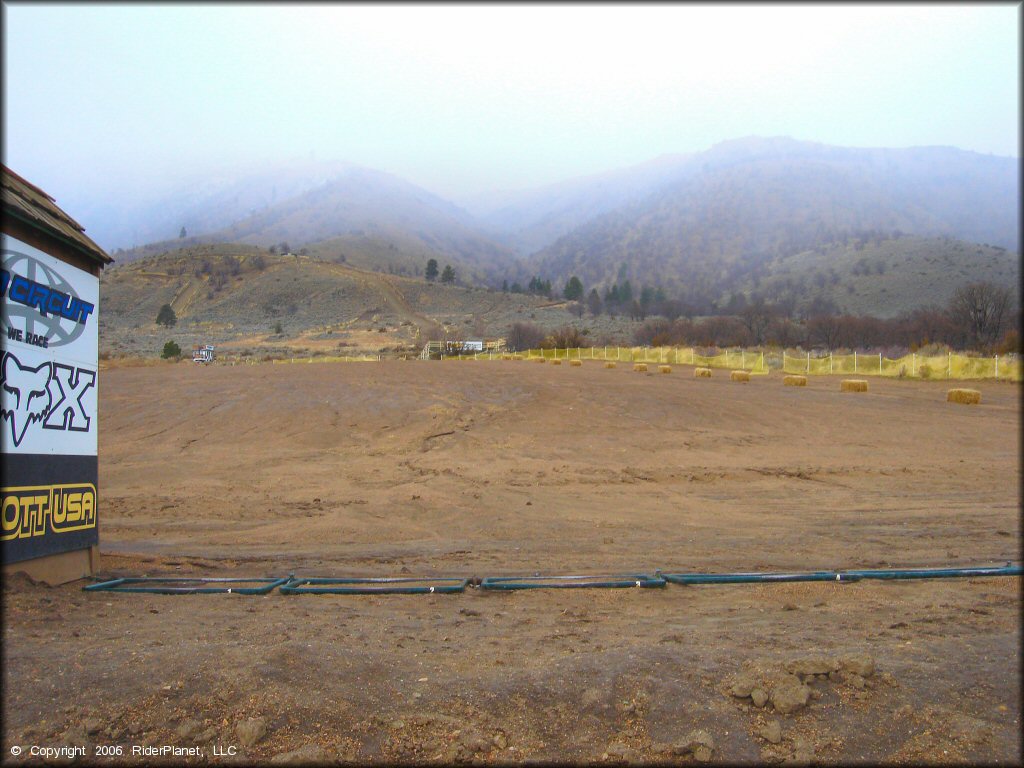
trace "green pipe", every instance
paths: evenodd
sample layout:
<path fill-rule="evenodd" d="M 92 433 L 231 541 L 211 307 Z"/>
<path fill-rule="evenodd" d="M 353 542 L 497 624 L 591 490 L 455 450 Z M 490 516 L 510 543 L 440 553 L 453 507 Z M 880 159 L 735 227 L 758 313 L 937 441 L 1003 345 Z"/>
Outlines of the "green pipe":
<path fill-rule="evenodd" d="M 463 592 L 469 582 L 469 578 L 453 577 L 427 578 L 407 577 L 383 578 L 293 578 L 279 588 L 282 594 L 406 594 L 451 593 Z M 436 582 L 428 585 L 412 586 L 409 582 Z"/>
<path fill-rule="evenodd" d="M 282 586 L 288 582 L 291 576 L 284 578 L 229 578 L 147 577 L 121 578 L 84 586 L 83 591 L 96 591 L 163 594 L 215 594 L 234 593 L 248 595 L 267 594 L 276 587 Z M 255 584 L 262 586 L 252 587 L 228 586 L 238 584 Z M 219 586 L 204 586 L 212 583 Z M 152 586 L 134 586 L 136 585 L 154 585 Z"/>
<path fill-rule="evenodd" d="M 656 575 L 668 582 L 680 584 L 745 583 L 820 581 L 858 581 L 862 579 L 882 579 L 887 580 L 908 579 L 1023 575 L 1024 568 L 1008 564 L 995 567 L 941 568 L 899 569 L 858 569 L 835 571 L 789 572 L 780 573 L 776 572 L 763 573 L 745 572 L 711 574 L 703 573 L 688 573 L 666 574 L 656 570 Z"/>
<path fill-rule="evenodd" d="M 657 570 L 656 575 L 668 582 L 680 584 L 739 583 L 782 582 L 817 581 L 839 581 L 839 574 L 833 571 L 798 572 L 786 573 L 758 573 L 748 572 L 715 574 L 693 573 L 665 574 Z"/>
<path fill-rule="evenodd" d="M 543 576 L 521 577 L 485 577 L 480 584 L 481 588 L 491 590 L 510 590 L 544 588 L 593 588 L 664 587 L 666 582 L 659 576 L 652 577 L 644 574 L 626 574 L 615 576 L 600 575 L 594 576 Z"/>
<path fill-rule="evenodd" d="M 989 576 L 1012 575 L 1022 575 L 1024 568 L 1008 564 L 998 567 L 937 568 L 892 570 L 848 570 L 841 573 L 842 580 L 869 579 L 912 579 Z"/>

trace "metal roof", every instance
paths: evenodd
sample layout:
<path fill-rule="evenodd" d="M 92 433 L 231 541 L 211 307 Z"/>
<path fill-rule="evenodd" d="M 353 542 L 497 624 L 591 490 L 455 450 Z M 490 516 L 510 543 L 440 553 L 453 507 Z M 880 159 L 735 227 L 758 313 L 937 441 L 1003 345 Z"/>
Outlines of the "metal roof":
<path fill-rule="evenodd" d="M 84 233 L 85 229 L 54 203 L 55 199 L 5 166 L 1 166 L 2 170 L 2 199 L 3 213 L 19 219 L 65 242 L 92 260 L 104 265 L 111 263 L 113 259 L 99 246 Z"/>

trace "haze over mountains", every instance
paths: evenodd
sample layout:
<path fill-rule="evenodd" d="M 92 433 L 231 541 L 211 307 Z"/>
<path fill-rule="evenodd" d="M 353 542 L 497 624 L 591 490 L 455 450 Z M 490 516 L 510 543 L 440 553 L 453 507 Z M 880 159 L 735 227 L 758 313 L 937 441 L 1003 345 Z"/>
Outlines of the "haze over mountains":
<path fill-rule="evenodd" d="M 1019 160 L 942 147 L 898 149 L 854 149 L 781 138 L 752 138 L 725 141 L 704 152 L 662 157 L 644 164 L 530 190 L 482 196 L 461 206 L 390 174 L 348 164 L 309 163 L 263 170 L 243 177 L 212 179 L 118 214 L 110 209 L 80 207 L 74 211 L 100 243 L 113 248 L 167 240 L 133 252 L 114 254 L 118 261 L 177 247 L 180 228 L 187 229 L 187 242 L 231 242 L 267 246 L 283 243 L 326 259 L 346 259 L 365 268 L 416 276 L 429 257 L 456 266 L 461 283 L 497 286 L 540 275 L 559 287 L 574 274 L 590 289 L 623 280 L 659 286 L 672 294 L 725 298 L 731 291 L 752 291 L 784 259 L 810 251 L 842 260 L 845 247 L 901 238 L 945 238 L 1004 249 L 1011 264 L 1019 251 Z M 964 267 L 969 275 L 971 248 L 963 248 Z M 139 239 L 129 242 L 125 220 Z"/>

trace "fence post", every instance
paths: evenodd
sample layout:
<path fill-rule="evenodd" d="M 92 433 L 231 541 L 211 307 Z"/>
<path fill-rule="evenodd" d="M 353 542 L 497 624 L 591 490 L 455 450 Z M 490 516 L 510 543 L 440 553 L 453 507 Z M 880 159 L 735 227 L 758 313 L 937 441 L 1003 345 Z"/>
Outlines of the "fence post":
<path fill-rule="evenodd" d="M 741 349 L 741 369 L 745 368 L 745 350 Z"/>
<path fill-rule="evenodd" d="M 997 380 L 999 376 L 998 361 L 998 355 L 995 355 L 995 377 Z"/>
<path fill-rule="evenodd" d="M 947 372 L 947 379 L 951 378 L 951 349 L 948 353 Z"/>
<path fill-rule="evenodd" d="M 916 353 L 912 353 L 912 376 L 916 378 Z"/>
<path fill-rule="evenodd" d="M 858 372 L 857 371 L 857 353 L 855 349 L 854 354 L 854 373 Z"/>
<path fill-rule="evenodd" d="M 809 375 L 809 371 L 810 367 L 809 364 L 810 354 L 808 350 L 807 355 L 807 372 Z"/>
<path fill-rule="evenodd" d="M 831 351 L 830 352 L 830 374 L 834 373 L 833 372 L 833 355 Z"/>
<path fill-rule="evenodd" d="M 882 354 L 880 351 L 879 356 L 879 375 L 883 374 L 882 373 Z"/>

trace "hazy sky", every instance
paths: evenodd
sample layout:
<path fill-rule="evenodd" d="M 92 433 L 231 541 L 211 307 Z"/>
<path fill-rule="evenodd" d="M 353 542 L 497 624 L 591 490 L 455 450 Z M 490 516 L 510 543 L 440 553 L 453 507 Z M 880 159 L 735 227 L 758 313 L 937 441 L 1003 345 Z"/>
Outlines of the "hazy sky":
<path fill-rule="evenodd" d="M 66 5 L 3 2 L 4 163 L 63 200 L 116 185 L 132 191 L 216 164 L 310 158 L 344 160 L 388 171 L 455 199 L 484 190 L 526 187 L 642 162 L 662 154 L 701 151 L 720 141 L 750 135 L 781 135 L 839 145 L 885 147 L 949 145 L 985 153 L 1019 156 L 1019 7 L 1015 5 L 629 6 L 445 5 Z"/>

